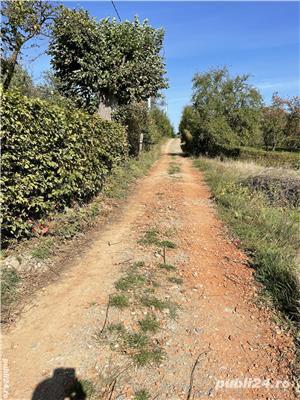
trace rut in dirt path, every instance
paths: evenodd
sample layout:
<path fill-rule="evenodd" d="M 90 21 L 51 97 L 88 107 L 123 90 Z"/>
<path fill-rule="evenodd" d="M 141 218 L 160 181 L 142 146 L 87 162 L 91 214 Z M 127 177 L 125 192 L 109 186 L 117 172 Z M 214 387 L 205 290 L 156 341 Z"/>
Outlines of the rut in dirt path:
<path fill-rule="evenodd" d="M 68 372 L 82 379 L 88 379 L 98 384 L 103 377 L 108 378 L 112 370 L 118 370 L 127 365 L 116 381 L 111 398 L 130 399 L 138 390 L 145 389 L 154 397 L 160 399 L 272 399 L 295 398 L 289 379 L 290 369 L 288 363 L 292 353 L 292 340 L 271 323 L 269 313 L 256 307 L 253 302 L 256 292 L 251 270 L 245 265 L 245 256 L 224 236 L 224 229 L 218 218 L 202 175 L 192 167 L 192 160 L 180 156 L 179 140 L 171 140 L 165 147 L 163 156 L 152 168 L 148 176 L 140 182 L 135 193 L 130 198 L 119 220 L 100 232 L 97 240 L 91 244 L 79 262 L 62 275 L 61 279 L 40 292 L 14 328 L 4 336 L 4 354 L 9 372 L 9 399 L 59 400 L 65 398 L 62 387 L 63 383 L 58 368 L 74 368 Z M 168 308 L 158 310 L 153 306 L 137 304 L 134 297 L 130 298 L 130 306 L 124 310 L 111 309 L 109 313 L 109 323 L 122 323 L 126 329 L 137 333 L 139 319 L 154 314 L 161 327 L 150 339 L 163 349 L 164 356 L 156 366 L 152 363 L 140 368 L 130 362 L 130 352 L 120 351 L 120 347 L 95 340 L 95 333 L 103 326 L 109 295 L 116 291 L 113 284 L 124 274 L 125 260 L 144 260 L 143 274 L 157 283 L 144 289 L 165 302 L 176 302 L 179 306 L 176 319 L 172 319 Z M 288 381 L 286 390 L 267 387 L 244 389 L 230 389 L 222 387 L 222 381 L 237 378 L 258 378 Z M 163 254 L 155 242 L 146 244 L 140 241 L 145 232 L 155 232 L 166 235 L 177 247 L 166 250 L 167 263 L 176 267 L 176 273 L 159 269 Z M 46 380 L 46 384 L 32 397 L 37 384 Z M 47 380 L 55 370 L 58 378 Z M 98 393 L 95 398 L 105 398 Z"/>

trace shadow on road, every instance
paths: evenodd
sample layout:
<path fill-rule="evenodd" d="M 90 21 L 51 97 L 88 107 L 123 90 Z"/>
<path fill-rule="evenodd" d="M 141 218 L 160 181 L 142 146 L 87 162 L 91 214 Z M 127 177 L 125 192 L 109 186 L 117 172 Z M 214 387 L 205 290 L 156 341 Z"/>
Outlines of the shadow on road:
<path fill-rule="evenodd" d="M 34 391 L 32 396 L 32 400 L 63 400 L 67 399 L 78 400 L 86 400 L 86 395 L 79 380 L 77 379 L 74 368 L 58 368 L 53 371 L 53 376 L 39 383 Z"/>
<path fill-rule="evenodd" d="M 170 153 L 166 153 L 166 155 L 171 156 L 176 156 L 185 157 L 183 158 L 188 157 L 188 154 L 187 153 L 179 152 L 168 152 Z"/>

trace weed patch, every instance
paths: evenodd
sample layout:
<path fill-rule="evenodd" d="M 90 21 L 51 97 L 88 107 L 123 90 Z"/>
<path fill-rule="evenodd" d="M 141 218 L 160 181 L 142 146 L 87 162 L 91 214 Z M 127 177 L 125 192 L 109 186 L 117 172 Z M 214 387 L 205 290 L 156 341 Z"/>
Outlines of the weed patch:
<path fill-rule="evenodd" d="M 148 345 L 149 341 L 149 337 L 142 333 L 135 332 L 133 333 L 128 333 L 126 339 L 126 345 L 130 348 L 138 349 L 143 348 Z"/>
<path fill-rule="evenodd" d="M 21 279 L 16 269 L 12 268 L 3 268 L 1 272 L 1 296 L 2 306 L 6 306 L 9 305 L 15 301 L 17 297 L 17 287 Z"/>
<path fill-rule="evenodd" d="M 133 359 L 136 365 L 140 367 L 153 363 L 154 364 L 160 364 L 165 358 L 165 354 L 161 348 L 155 348 L 157 349 L 147 350 L 142 350 L 139 352 L 133 355 Z"/>
<path fill-rule="evenodd" d="M 173 271 L 177 268 L 175 266 L 170 264 L 160 263 L 159 266 L 159 268 L 164 269 L 168 271 Z"/>
<path fill-rule="evenodd" d="M 175 249 L 177 247 L 175 243 L 171 241 L 167 240 L 162 240 L 164 241 L 160 241 L 159 244 L 160 247 L 164 247 L 172 249 Z"/>
<path fill-rule="evenodd" d="M 139 287 L 140 287 L 144 284 L 146 280 L 145 277 L 139 274 L 131 273 L 129 273 L 129 274 L 119 279 L 115 284 L 115 286 L 117 290 L 126 291 Z"/>
<path fill-rule="evenodd" d="M 172 249 L 176 248 L 176 244 L 173 242 L 169 240 L 161 240 L 159 235 L 159 231 L 155 229 L 152 229 L 145 232 L 143 238 L 139 240 L 139 243 L 145 245 L 155 245 L 161 247 L 172 248 Z"/>
<path fill-rule="evenodd" d="M 121 309 L 123 309 L 129 306 L 129 301 L 128 297 L 122 294 L 115 294 L 110 297 L 110 306 L 115 307 Z"/>
<path fill-rule="evenodd" d="M 142 390 L 136 391 L 134 396 L 134 400 L 150 400 L 151 397 L 149 392 L 147 390 L 143 389 Z"/>
<path fill-rule="evenodd" d="M 147 314 L 145 318 L 141 320 L 138 321 L 139 324 L 142 331 L 145 332 L 149 332 L 154 333 L 158 331 L 160 325 L 155 316 L 156 315 L 151 315 Z"/>
<path fill-rule="evenodd" d="M 34 258 L 41 260 L 47 259 L 48 258 L 52 255 L 53 249 L 53 240 L 49 238 L 46 239 L 41 241 L 36 248 L 34 248 L 31 254 Z"/>
<path fill-rule="evenodd" d="M 182 278 L 174 277 L 169 277 L 168 280 L 172 283 L 180 285 L 183 283 L 183 279 Z"/>
<path fill-rule="evenodd" d="M 179 164 L 175 162 L 172 162 L 169 164 L 168 173 L 171 175 L 179 173 L 181 169 Z"/>
<path fill-rule="evenodd" d="M 168 310 L 169 314 L 171 318 L 175 318 L 176 317 L 176 313 L 178 306 L 174 303 L 168 300 L 164 301 L 165 300 L 161 300 L 154 296 L 143 296 L 141 299 L 141 304 L 147 307 L 153 307 L 158 310 L 161 311 Z"/>

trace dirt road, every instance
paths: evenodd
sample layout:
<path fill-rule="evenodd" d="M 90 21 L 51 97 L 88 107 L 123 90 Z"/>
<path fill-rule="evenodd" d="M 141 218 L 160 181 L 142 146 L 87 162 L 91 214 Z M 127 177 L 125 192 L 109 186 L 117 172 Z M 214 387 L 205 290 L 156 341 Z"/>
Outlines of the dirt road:
<path fill-rule="evenodd" d="M 50 285 L 40 292 L 15 326 L 4 337 L 4 374 L 9 381 L 9 394 L 2 397 L 9 399 L 59 400 L 64 398 L 56 387 L 51 387 L 51 379 L 44 384 L 45 390 L 43 395 L 33 394 L 38 384 L 50 378 L 57 368 L 73 368 L 78 379 L 88 379 L 96 383 L 109 375 L 108 371 L 125 362 L 126 354 L 120 354 L 107 345 L 95 339 L 95 333 L 103 326 L 109 294 L 115 291 L 114 283 L 124 272 L 124 260 L 142 260 L 153 270 L 162 260 L 162 252 L 154 245 L 146 245 L 139 242 L 145 233 L 155 229 L 176 243 L 176 248 L 167 250 L 167 262 L 177 266 L 177 280 L 172 281 L 160 272 L 156 277 L 158 281 L 156 292 L 161 298 L 174 300 L 179 305 L 177 319 L 169 318 L 165 309 L 157 313 L 163 327 L 155 339 L 163 346 L 166 357 L 156 366 L 151 364 L 141 368 L 129 365 L 116 382 L 111 399 L 132 399 L 134 392 L 143 388 L 148 390 L 152 398 L 165 399 L 291 399 L 295 397 L 289 378 L 289 361 L 292 357 L 292 341 L 270 320 L 270 313 L 255 306 L 256 290 L 251 269 L 245 265 L 245 256 L 226 237 L 224 228 L 218 217 L 202 174 L 193 168 L 191 160 L 175 154 L 180 153 L 179 140 L 170 140 L 164 149 L 164 153 L 145 178 L 140 181 L 118 220 L 100 231 L 98 237 L 83 254 L 79 262 L 64 273 L 59 281 Z M 112 310 L 108 317 L 114 321 L 120 321 L 128 327 L 135 326 L 139 314 L 145 314 L 143 307 L 131 305 L 127 310 Z M 227 388 L 229 380 L 238 379 L 249 385 L 250 379 L 255 379 L 251 388 Z M 168 171 L 171 162 L 176 164 L 176 172 Z M 269 385 L 285 386 L 278 389 Z M 105 398 L 98 394 L 96 398 Z"/>

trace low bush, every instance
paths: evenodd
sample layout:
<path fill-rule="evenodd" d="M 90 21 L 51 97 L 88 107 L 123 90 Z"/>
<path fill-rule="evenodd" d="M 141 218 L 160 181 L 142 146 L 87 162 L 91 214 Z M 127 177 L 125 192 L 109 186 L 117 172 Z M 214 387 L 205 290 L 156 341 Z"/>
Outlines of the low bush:
<path fill-rule="evenodd" d="M 175 134 L 173 128 L 166 114 L 155 106 L 150 112 L 149 112 L 146 102 L 141 102 L 122 106 L 119 106 L 114 113 L 113 118 L 126 128 L 129 145 L 129 152 L 131 156 L 139 156 L 140 141 L 142 140 L 142 148 L 149 151 L 151 147 L 159 142 L 164 137 L 171 137 Z"/>
<path fill-rule="evenodd" d="M 3 94 L 1 111 L 2 119 L 2 205 L 3 216 L 2 231 L 2 238 L 4 246 L 12 238 L 18 238 L 30 235 L 34 220 L 46 215 L 55 210 L 60 210 L 77 202 L 82 203 L 88 200 L 101 190 L 106 177 L 114 167 L 127 157 L 127 143 L 125 129 L 117 123 L 104 121 L 97 117 L 75 109 L 59 107 L 42 100 L 34 98 L 28 98 L 15 93 Z"/>
<path fill-rule="evenodd" d="M 300 179 L 291 178 L 285 177 L 275 177 L 268 175 L 258 175 L 254 176 L 251 176 L 246 179 L 241 181 L 242 184 L 256 191 L 265 193 L 267 198 L 272 204 L 280 206 L 290 206 L 297 207 L 300 202 Z"/>

